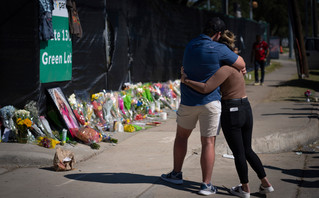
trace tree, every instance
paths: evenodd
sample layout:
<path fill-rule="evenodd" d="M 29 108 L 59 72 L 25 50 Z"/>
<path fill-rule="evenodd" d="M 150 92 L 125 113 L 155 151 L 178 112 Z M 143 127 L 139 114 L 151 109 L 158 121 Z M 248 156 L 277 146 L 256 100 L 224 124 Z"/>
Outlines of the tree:
<path fill-rule="evenodd" d="M 258 6 L 253 12 L 254 20 L 259 21 L 265 21 L 270 24 L 270 34 L 273 36 L 288 37 L 288 15 L 287 0 L 268 0 L 266 1 L 258 1 Z"/>

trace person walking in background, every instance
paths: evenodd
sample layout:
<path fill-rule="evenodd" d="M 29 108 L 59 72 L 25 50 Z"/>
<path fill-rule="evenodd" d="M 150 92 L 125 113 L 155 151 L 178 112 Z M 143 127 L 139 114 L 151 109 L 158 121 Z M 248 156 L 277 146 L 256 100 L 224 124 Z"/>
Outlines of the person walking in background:
<path fill-rule="evenodd" d="M 250 191 L 248 177 L 248 171 L 247 160 L 261 181 L 259 192 L 263 194 L 273 192 L 274 189 L 268 180 L 264 169 L 262 163 L 259 158 L 253 150 L 251 146 L 253 123 L 253 119 L 251 107 L 245 91 L 245 82 L 243 74 L 241 71 L 234 67 L 225 65 L 223 66 L 205 82 L 197 82 L 189 79 L 182 67 L 181 72 L 181 82 L 195 90 L 203 94 L 207 94 L 217 89 L 219 85 L 222 93 L 222 102 L 221 125 L 226 140 L 234 156 L 236 169 L 240 180 L 240 185 L 231 188 L 230 191 L 234 195 L 245 198 L 250 198 Z M 228 40 L 229 46 L 231 47 L 234 40 L 234 35 L 230 36 L 225 34 L 221 36 L 223 41 Z"/>
<path fill-rule="evenodd" d="M 202 171 L 202 182 L 199 193 L 203 195 L 216 194 L 216 188 L 211 184 L 211 180 L 215 158 L 215 140 L 219 132 L 221 107 L 219 88 L 207 94 L 200 94 L 184 84 L 181 84 L 181 103 L 177 112 L 177 128 L 173 151 L 174 164 L 173 171 L 167 174 L 162 174 L 161 179 L 174 184 L 183 184 L 182 169 L 185 156 L 187 152 L 187 148 L 188 138 L 193 130 L 196 126 L 198 120 L 200 124 L 200 128 L 202 149 L 200 162 Z M 220 18 L 216 17 L 208 20 L 204 28 L 203 34 L 190 41 L 187 45 L 184 54 L 183 63 L 185 71 L 190 78 L 202 82 L 206 82 L 220 67 L 220 62 L 222 61 L 234 66 L 245 71 L 245 63 L 243 59 L 232 51 L 225 45 L 217 42 L 226 28 L 224 23 Z"/>
<path fill-rule="evenodd" d="M 255 84 L 253 85 L 263 85 L 264 82 L 265 66 L 269 53 L 269 48 L 268 44 L 264 41 L 262 39 L 261 35 L 257 35 L 256 37 L 256 41 L 254 42 L 252 51 L 251 60 L 254 64 L 255 74 Z M 261 71 L 260 80 L 259 82 L 259 77 L 258 73 L 259 67 Z"/>

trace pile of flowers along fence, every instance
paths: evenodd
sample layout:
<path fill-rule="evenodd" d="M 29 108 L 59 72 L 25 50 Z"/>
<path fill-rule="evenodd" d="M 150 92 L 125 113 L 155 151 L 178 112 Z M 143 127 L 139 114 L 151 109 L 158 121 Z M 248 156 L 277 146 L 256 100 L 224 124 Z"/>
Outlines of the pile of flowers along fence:
<path fill-rule="evenodd" d="M 101 141 L 117 143 L 117 139 L 113 137 L 114 132 L 132 132 L 137 131 L 160 124 L 160 120 L 166 119 L 165 109 L 176 110 L 179 104 L 180 98 L 180 80 L 161 83 L 151 83 L 125 84 L 123 90 L 119 91 L 103 91 L 90 95 L 86 92 L 82 91 L 76 91 L 67 98 L 67 99 L 80 126 L 75 138 L 76 142 L 69 140 L 66 136 L 66 140 L 62 140 L 62 131 L 58 131 L 52 130 L 50 125 L 45 116 L 40 116 L 36 102 L 32 101 L 25 105 L 24 109 L 17 109 L 11 105 L 6 106 L 0 109 L 1 124 L 3 125 L 5 130 L 1 134 L 1 140 L 25 143 L 34 143 L 49 148 L 54 148 L 56 144 L 64 142 L 75 143 L 79 141 L 88 144 L 97 143 Z M 98 148 L 99 146 L 95 144 L 91 148 Z"/>

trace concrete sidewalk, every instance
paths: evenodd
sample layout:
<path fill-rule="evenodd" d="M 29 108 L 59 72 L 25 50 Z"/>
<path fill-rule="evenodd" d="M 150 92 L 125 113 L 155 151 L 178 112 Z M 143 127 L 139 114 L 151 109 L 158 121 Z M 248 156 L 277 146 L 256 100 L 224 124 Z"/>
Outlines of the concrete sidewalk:
<path fill-rule="evenodd" d="M 196 197 L 201 180 L 201 171 L 199 161 L 201 148 L 199 131 L 196 127 L 189 140 L 188 151 L 183 168 L 185 184 L 179 186 L 169 184 L 160 180 L 159 175 L 171 171 L 173 162 L 172 152 L 176 129 L 175 112 L 169 112 L 168 119 L 159 126 L 133 133 L 117 133 L 113 135 L 119 139 L 119 144 L 101 143 L 101 150 L 93 150 L 88 146 L 80 144 L 73 147 L 68 144 L 62 147 L 73 151 L 77 162 L 75 170 L 67 172 L 58 173 L 47 171 L 52 165 L 55 149 L 48 149 L 28 144 L 0 143 L 0 183 L 3 188 L 8 190 L 0 193 L 0 197 L 17 197 L 18 194 L 7 181 L 19 182 L 21 175 L 33 175 L 35 181 L 46 181 L 46 186 L 39 185 L 39 189 L 35 192 L 31 184 L 23 184 L 31 188 L 23 193 L 31 197 L 35 197 L 47 192 L 45 188 L 49 187 L 52 192 L 64 192 L 58 197 L 75 197 L 74 192 L 82 192 L 78 189 L 89 189 L 95 194 L 88 194 L 93 197 L 121 197 Z M 318 139 L 318 103 L 295 102 L 291 101 L 276 102 L 268 101 L 267 97 L 279 82 L 289 80 L 296 72 L 295 62 L 287 60 L 277 60 L 282 63 L 283 67 L 265 76 L 265 86 L 247 86 L 247 93 L 253 108 L 254 118 L 253 147 L 260 155 L 268 176 L 275 188 L 275 192 L 266 197 L 308 197 L 315 197 L 318 193 L 318 155 L 319 148 L 315 147 L 313 152 L 306 153 L 284 152 L 291 151 L 298 146 Z M 228 191 L 230 187 L 239 183 L 233 160 L 228 158 L 223 158 L 221 154 L 231 154 L 222 134 L 217 137 L 216 148 L 216 159 L 212 181 L 218 188 L 220 192 L 213 197 L 232 197 Z M 252 197 L 264 197 L 257 193 L 259 181 L 254 172 L 249 168 L 249 175 L 252 193 Z M 85 193 L 79 193 L 79 197 L 86 197 Z M 20 167 L 36 167 L 25 169 Z M 51 179 L 47 182 L 48 174 Z"/>

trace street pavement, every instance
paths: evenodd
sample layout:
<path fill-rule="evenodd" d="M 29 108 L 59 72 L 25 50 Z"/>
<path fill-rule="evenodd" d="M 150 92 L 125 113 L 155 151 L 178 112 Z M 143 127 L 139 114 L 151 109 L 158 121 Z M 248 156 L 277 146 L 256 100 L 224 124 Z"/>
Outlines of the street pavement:
<path fill-rule="evenodd" d="M 53 158 L 55 153 L 55 149 L 48 149 L 29 144 L 5 143 L 0 143 L 0 197 L 124 197 L 140 198 L 157 197 L 199 197 L 198 192 L 201 181 L 200 156 L 201 150 L 199 129 L 195 128 L 189 140 L 188 149 L 183 168 L 184 185 L 174 185 L 160 180 L 159 175 L 172 171 L 173 157 L 172 151 L 176 127 L 175 112 L 169 111 L 167 120 L 163 121 L 161 125 L 145 130 L 132 133 L 114 133 L 114 137 L 119 138 L 119 143 L 115 145 L 110 143 L 100 143 L 101 147 L 99 150 L 93 150 L 89 146 L 80 144 L 73 146 L 67 144 L 61 147 L 74 152 L 76 161 L 75 169 L 71 171 L 57 172 L 52 169 Z M 265 86 L 258 86 L 246 85 L 247 93 L 253 109 L 254 118 L 253 147 L 262 160 L 268 178 L 276 191 L 266 196 L 258 193 L 259 180 L 250 167 L 249 176 L 251 191 L 251 197 L 263 197 L 314 198 L 319 196 L 319 149 L 318 110 L 319 103 L 313 102 L 300 102 L 285 100 L 279 102 L 268 99 L 277 85 L 292 78 L 297 71 L 295 62 L 288 59 L 286 53 L 277 60 L 284 66 L 265 76 Z M 218 193 L 210 196 L 220 198 L 235 197 L 229 194 L 229 188 L 240 183 L 234 165 L 234 160 L 223 156 L 231 153 L 221 132 L 216 141 L 216 157 L 212 180 L 213 184 L 218 187 Z"/>

